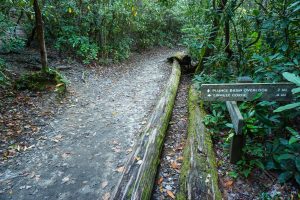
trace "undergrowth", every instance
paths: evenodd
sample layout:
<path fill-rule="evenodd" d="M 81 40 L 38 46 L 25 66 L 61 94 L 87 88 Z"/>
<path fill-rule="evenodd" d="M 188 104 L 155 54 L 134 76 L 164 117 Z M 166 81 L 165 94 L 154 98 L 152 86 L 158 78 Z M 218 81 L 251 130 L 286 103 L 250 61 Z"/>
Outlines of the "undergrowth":
<path fill-rule="evenodd" d="M 32 73 L 23 75 L 17 80 L 15 84 L 15 88 L 19 90 L 27 90 L 25 89 L 36 91 L 47 90 L 45 89 L 53 90 L 56 92 L 60 93 L 64 93 L 66 90 L 67 81 L 63 75 L 57 71 L 53 69 L 50 68 L 45 71 L 46 72 L 42 71 L 34 72 Z"/>

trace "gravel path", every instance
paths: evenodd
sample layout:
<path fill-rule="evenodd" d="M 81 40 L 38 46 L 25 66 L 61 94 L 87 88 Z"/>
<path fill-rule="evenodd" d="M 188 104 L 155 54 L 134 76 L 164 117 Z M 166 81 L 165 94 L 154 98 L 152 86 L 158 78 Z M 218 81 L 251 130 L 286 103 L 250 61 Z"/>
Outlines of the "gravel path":
<path fill-rule="evenodd" d="M 163 61 L 168 57 L 173 54 L 175 50 L 165 49 L 160 49 L 134 55 L 132 59 L 116 66 L 88 69 L 75 64 L 69 64 L 72 68 L 66 71 L 66 76 L 71 82 L 68 97 L 61 101 L 59 108 L 55 110 L 54 117 L 46 120 L 32 146 L 23 153 L 0 163 L 0 199 L 28 200 L 57 199 L 80 199 L 108 199 L 121 174 L 125 162 L 131 152 L 136 139 L 158 99 L 159 95 L 168 79 L 170 72 L 170 66 Z M 46 103 L 36 102 L 40 111 Z M 39 101 L 53 101 L 53 97 Z M 18 109 L 24 109 L 21 105 Z"/>

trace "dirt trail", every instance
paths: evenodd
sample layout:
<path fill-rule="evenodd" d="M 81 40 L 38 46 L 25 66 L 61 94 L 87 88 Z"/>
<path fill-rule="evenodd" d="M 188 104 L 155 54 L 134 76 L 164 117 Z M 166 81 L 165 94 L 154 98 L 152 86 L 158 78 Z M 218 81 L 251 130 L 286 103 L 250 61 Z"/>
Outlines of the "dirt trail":
<path fill-rule="evenodd" d="M 102 68 L 99 73 L 91 69 L 85 69 L 80 66 L 74 66 L 64 74 L 71 81 L 69 97 L 62 102 L 61 107 L 55 113 L 54 118 L 46 120 L 38 138 L 31 149 L 0 164 L 0 199 L 28 200 L 35 199 L 41 200 L 46 199 L 100 199 L 108 197 L 120 177 L 122 168 L 131 151 L 136 139 L 158 99 L 159 95 L 168 79 L 170 72 L 170 66 L 163 61 L 168 57 L 173 54 L 175 50 L 165 49 L 159 49 L 136 55 L 130 60 L 120 65 L 108 68 Z M 38 102 L 41 110 L 45 104 Z"/>

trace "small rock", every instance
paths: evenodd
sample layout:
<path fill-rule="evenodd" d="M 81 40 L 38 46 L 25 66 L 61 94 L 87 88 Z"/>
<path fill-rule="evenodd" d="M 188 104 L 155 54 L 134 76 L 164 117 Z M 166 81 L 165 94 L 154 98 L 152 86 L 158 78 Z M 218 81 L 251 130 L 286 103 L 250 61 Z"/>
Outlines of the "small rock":
<path fill-rule="evenodd" d="M 168 184 L 165 188 L 165 189 L 170 190 L 172 190 L 172 187 L 169 185 Z"/>
<path fill-rule="evenodd" d="M 29 189 L 33 187 L 31 186 L 26 186 L 25 189 Z"/>
<path fill-rule="evenodd" d="M 25 189 L 26 186 L 25 185 L 18 188 L 21 189 L 19 190 Z"/>

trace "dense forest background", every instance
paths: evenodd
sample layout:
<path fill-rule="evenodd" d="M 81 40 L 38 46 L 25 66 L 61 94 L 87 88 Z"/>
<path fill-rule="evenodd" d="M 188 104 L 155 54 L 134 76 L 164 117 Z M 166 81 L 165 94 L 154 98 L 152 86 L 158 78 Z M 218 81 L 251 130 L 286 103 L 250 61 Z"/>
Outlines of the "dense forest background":
<path fill-rule="evenodd" d="M 183 45 L 187 48 L 194 61 L 198 62 L 194 82 L 199 86 L 203 83 L 216 83 L 235 82 L 238 76 L 250 76 L 256 82 L 273 82 L 290 81 L 298 86 L 293 91 L 295 96 L 294 101 L 287 105 L 279 102 L 245 102 L 239 105 L 246 122 L 244 133 L 247 138 L 244 150 L 245 154 L 244 158 L 239 162 L 235 171 L 230 172 L 232 178 L 241 175 L 248 177 L 255 168 L 278 172 L 278 179 L 281 184 L 290 181 L 300 184 L 300 138 L 299 134 L 300 108 L 299 96 L 300 92 L 300 64 L 300 0 L 177 0 L 91 0 L 51 1 L 43 0 L 38 2 L 41 10 L 44 26 L 46 45 L 48 49 L 55 49 L 63 55 L 73 57 L 88 65 L 94 63 L 106 64 L 121 61 L 128 58 L 132 52 L 158 45 L 164 46 Z M 21 53 L 24 48 L 37 46 L 36 38 L 37 32 L 36 13 L 34 9 L 34 1 L 24 0 L 2 0 L 0 7 L 0 54 Z M 224 148 L 228 147 L 228 140 L 233 134 L 224 103 L 205 104 L 210 114 L 203 120 L 210 130 L 215 141 L 224 141 Z M 15 85 L 4 59 L 0 59 L 0 82 L 2 88 L 8 88 Z M 224 137 L 220 137 L 220 132 L 226 132 Z"/>

